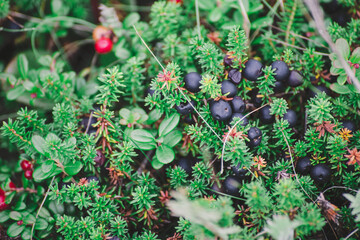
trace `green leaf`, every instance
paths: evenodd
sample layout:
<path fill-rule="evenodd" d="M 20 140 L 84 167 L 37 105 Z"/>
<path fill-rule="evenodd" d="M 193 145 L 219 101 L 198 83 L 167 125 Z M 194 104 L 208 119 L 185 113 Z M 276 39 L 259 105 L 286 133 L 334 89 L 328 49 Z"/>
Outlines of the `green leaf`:
<path fill-rule="evenodd" d="M 348 42 L 343 38 L 341 38 L 337 40 L 335 44 L 337 49 L 338 49 L 341 55 L 340 57 L 342 57 L 346 59 L 346 61 L 349 57 L 350 53 L 350 48 Z"/>
<path fill-rule="evenodd" d="M 36 218 L 35 217 L 34 215 L 30 214 L 26 215 L 23 219 L 24 223 L 27 224 L 32 224 L 34 223 Z"/>
<path fill-rule="evenodd" d="M 178 130 L 174 130 L 176 131 L 173 131 L 169 133 L 164 137 L 163 144 L 165 144 L 170 147 L 174 147 L 175 145 L 181 141 L 182 137 L 182 132 Z"/>
<path fill-rule="evenodd" d="M 19 212 L 15 211 L 11 211 L 10 214 L 10 218 L 16 221 L 18 221 L 22 219 L 22 214 Z"/>
<path fill-rule="evenodd" d="M 134 140 L 133 140 L 132 144 L 133 144 L 135 148 L 145 150 L 150 150 L 155 149 L 157 145 L 156 144 L 155 142 L 148 142 L 146 143 L 142 142 L 138 142 Z"/>
<path fill-rule="evenodd" d="M 131 135 L 130 133 L 132 139 L 138 142 L 147 143 L 155 143 L 155 139 L 153 135 L 148 131 L 143 129 L 137 129 L 133 131 L 132 130 Z"/>
<path fill-rule="evenodd" d="M 25 230 L 23 231 L 21 236 L 23 240 L 26 240 L 31 239 L 31 232 L 30 228 L 25 228 Z"/>
<path fill-rule="evenodd" d="M 2 223 L 6 221 L 11 217 L 9 216 L 10 210 L 6 210 L 1 212 L 0 213 L 0 223 Z"/>
<path fill-rule="evenodd" d="M 157 170 L 164 166 L 164 164 L 159 161 L 156 157 L 157 156 L 154 156 L 151 162 L 153 168 Z"/>
<path fill-rule="evenodd" d="M 140 15 L 138 13 L 134 12 L 130 13 L 124 20 L 123 23 L 125 28 L 130 28 L 136 23 L 140 20 Z"/>
<path fill-rule="evenodd" d="M 360 47 L 358 47 L 354 50 L 353 50 L 350 60 L 353 64 L 358 63 L 360 63 Z"/>
<path fill-rule="evenodd" d="M 271 25 L 273 22 L 273 18 L 271 17 L 261 17 L 263 18 L 258 18 L 258 19 L 251 23 L 251 29 L 256 29 Z"/>
<path fill-rule="evenodd" d="M 220 8 L 214 8 L 209 15 L 209 20 L 212 22 L 216 22 L 220 20 L 222 16 L 222 12 L 221 12 Z"/>
<path fill-rule="evenodd" d="M 21 234 L 21 232 L 25 229 L 25 225 L 23 224 L 24 225 L 19 225 L 15 222 L 12 224 L 11 224 L 7 231 L 8 236 L 13 237 L 15 237 Z"/>
<path fill-rule="evenodd" d="M 177 125 L 179 121 L 180 117 L 178 113 L 173 113 L 173 114 L 166 118 L 162 121 L 159 127 L 159 136 L 164 136 L 174 129 Z"/>
<path fill-rule="evenodd" d="M 149 117 L 147 121 L 147 124 L 151 125 L 152 124 L 160 119 L 163 113 L 162 111 L 158 109 L 156 109 L 152 110 L 149 114 Z"/>
<path fill-rule="evenodd" d="M 18 98 L 20 96 L 25 92 L 25 88 L 21 85 L 19 85 L 12 89 L 7 92 L 6 96 L 7 100 L 14 100 Z"/>
<path fill-rule="evenodd" d="M 41 165 L 41 167 L 43 172 L 46 173 L 53 169 L 55 163 L 53 162 L 55 161 L 49 160 L 45 162 Z"/>
<path fill-rule="evenodd" d="M 17 59 L 18 68 L 19 72 L 21 78 L 25 80 L 27 78 L 28 68 L 28 61 L 25 55 L 24 54 L 20 54 Z"/>
<path fill-rule="evenodd" d="M 337 83 L 334 83 L 330 85 L 330 88 L 335 92 L 341 94 L 346 94 L 351 93 L 351 91 L 347 85 L 341 85 Z"/>
<path fill-rule="evenodd" d="M 32 143 L 34 147 L 39 153 L 44 154 L 45 150 L 45 146 L 46 142 L 45 141 L 42 137 L 37 135 L 33 135 L 32 139 Z"/>
<path fill-rule="evenodd" d="M 35 89 L 35 84 L 27 79 L 27 81 L 26 79 L 23 83 L 23 87 L 28 91 L 32 91 L 33 89 L 34 87 Z"/>
<path fill-rule="evenodd" d="M 42 218 L 38 218 L 36 221 L 35 228 L 37 230 L 43 230 L 47 228 L 48 226 L 48 225 L 47 221 Z"/>
<path fill-rule="evenodd" d="M 164 144 L 161 144 L 156 150 L 156 156 L 160 163 L 167 164 L 173 161 L 175 157 L 174 151 L 169 147 Z"/>
<path fill-rule="evenodd" d="M 278 240 L 285 240 L 294 239 L 294 232 L 295 228 L 296 228 L 302 224 L 302 222 L 297 220 L 295 220 L 291 221 L 288 216 L 277 215 L 273 215 L 273 219 L 268 219 L 265 227 L 264 230 L 275 239 Z"/>
<path fill-rule="evenodd" d="M 129 110 L 126 108 L 122 108 L 119 112 L 119 114 L 122 118 L 127 119 L 129 119 L 131 113 L 130 110 Z"/>
<path fill-rule="evenodd" d="M 73 176 L 75 175 L 82 169 L 83 165 L 80 161 L 76 161 L 75 163 L 70 162 L 68 165 L 64 166 L 65 171 L 68 175 Z"/>
<path fill-rule="evenodd" d="M 347 75 L 345 74 L 341 75 L 339 75 L 337 79 L 337 83 L 340 85 L 344 85 L 346 83 L 347 79 Z"/>
<path fill-rule="evenodd" d="M 56 134 L 52 133 L 48 133 L 48 135 L 46 137 L 46 141 L 56 142 L 57 141 L 61 141 L 61 140 Z"/>
<path fill-rule="evenodd" d="M 40 182 L 46 179 L 50 176 L 51 172 L 52 171 L 50 171 L 46 173 L 43 172 L 41 166 L 40 166 L 36 168 L 33 173 L 33 178 L 35 182 Z"/>

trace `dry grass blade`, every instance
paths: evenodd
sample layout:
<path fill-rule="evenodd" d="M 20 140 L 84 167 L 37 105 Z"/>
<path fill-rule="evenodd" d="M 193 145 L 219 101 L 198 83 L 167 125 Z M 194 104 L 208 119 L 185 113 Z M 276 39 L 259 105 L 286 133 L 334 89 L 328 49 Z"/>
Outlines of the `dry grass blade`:
<path fill-rule="evenodd" d="M 245 7 L 243 3 L 243 0 L 238 0 L 239 6 L 240 4 L 241 12 L 241 13 L 244 19 L 243 27 L 245 31 L 246 35 L 247 38 L 250 39 L 250 26 L 251 24 L 246 11 Z"/>
<path fill-rule="evenodd" d="M 358 79 L 356 78 L 355 74 L 351 69 L 349 65 L 335 46 L 335 45 L 326 29 L 324 19 L 323 13 L 320 7 L 318 0 L 304 0 L 304 1 L 312 15 L 316 26 L 317 30 L 322 37 L 329 45 L 332 51 L 336 53 L 338 56 L 340 60 L 342 66 L 353 84 L 357 89 L 360 93 L 360 83 Z"/>

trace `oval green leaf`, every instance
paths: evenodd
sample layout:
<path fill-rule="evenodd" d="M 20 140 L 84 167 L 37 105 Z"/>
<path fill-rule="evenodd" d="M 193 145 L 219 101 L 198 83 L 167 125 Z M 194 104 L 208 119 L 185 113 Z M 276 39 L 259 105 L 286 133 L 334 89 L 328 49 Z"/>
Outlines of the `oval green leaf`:
<path fill-rule="evenodd" d="M 159 136 L 164 136 L 173 130 L 177 125 L 179 121 L 180 117 L 178 113 L 173 113 L 173 114 L 166 118 L 162 121 L 159 127 Z"/>
<path fill-rule="evenodd" d="M 156 156 L 160 163 L 167 164 L 173 161 L 175 157 L 174 151 L 169 147 L 164 144 L 163 144 L 159 146 L 156 151 Z"/>

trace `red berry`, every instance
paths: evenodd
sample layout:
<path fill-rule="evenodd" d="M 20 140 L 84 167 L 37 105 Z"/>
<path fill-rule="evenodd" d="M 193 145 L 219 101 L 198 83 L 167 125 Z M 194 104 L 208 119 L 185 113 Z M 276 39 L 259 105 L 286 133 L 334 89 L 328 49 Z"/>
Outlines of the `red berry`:
<path fill-rule="evenodd" d="M 16 188 L 16 185 L 12 182 L 9 183 L 9 188 L 12 189 L 12 188 Z"/>
<path fill-rule="evenodd" d="M 169 0 L 169 2 L 173 2 L 177 4 L 181 4 L 183 0 Z"/>
<path fill-rule="evenodd" d="M 5 197 L 5 192 L 1 187 L 0 190 L 0 203 L 1 201 L 1 197 Z"/>
<path fill-rule="evenodd" d="M 26 160 L 22 160 L 22 162 L 20 164 L 21 168 L 25 171 L 27 170 L 31 170 L 32 168 L 32 164 L 31 162 Z"/>
<path fill-rule="evenodd" d="M 30 97 L 33 99 L 37 97 L 37 93 L 31 93 Z"/>
<path fill-rule="evenodd" d="M 17 223 L 18 226 L 19 224 L 19 226 L 23 224 L 23 220 L 19 220 Z"/>
<path fill-rule="evenodd" d="M 355 65 L 354 63 L 354 68 L 357 69 L 359 69 L 360 66 L 357 62 Z"/>
<path fill-rule="evenodd" d="M 24 173 L 25 178 L 30 179 L 28 180 L 32 179 L 32 177 L 33 171 L 31 170 L 26 170 Z"/>
<path fill-rule="evenodd" d="M 111 51 L 113 47 L 113 42 L 108 38 L 102 38 L 95 42 L 95 49 L 97 53 L 101 54 L 105 54 Z"/>

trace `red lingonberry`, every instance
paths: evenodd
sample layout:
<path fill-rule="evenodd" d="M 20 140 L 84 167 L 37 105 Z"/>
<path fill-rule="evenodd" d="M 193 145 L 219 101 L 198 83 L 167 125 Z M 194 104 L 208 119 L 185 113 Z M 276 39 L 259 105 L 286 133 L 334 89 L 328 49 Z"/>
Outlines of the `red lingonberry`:
<path fill-rule="evenodd" d="M 19 220 L 17 223 L 18 226 L 19 224 L 19 226 L 23 224 L 23 220 Z"/>
<path fill-rule="evenodd" d="M 27 170 L 31 170 L 32 168 L 32 163 L 30 161 L 26 160 L 22 160 L 20 164 L 21 168 L 25 171 Z"/>
<path fill-rule="evenodd" d="M 102 38 L 95 42 L 95 49 L 97 53 L 101 54 L 105 54 L 111 51 L 113 47 L 113 42 L 108 38 Z"/>
<path fill-rule="evenodd" d="M 359 69 L 360 66 L 357 62 L 355 65 L 354 63 L 354 68 L 357 69 Z"/>
<path fill-rule="evenodd" d="M 169 2 L 173 2 L 177 4 L 182 4 L 183 0 L 169 0 Z"/>
<path fill-rule="evenodd" d="M 5 198 L 5 192 L 0 186 L 0 197 L 4 196 Z M 0 201 L 1 203 L 1 199 Z"/>
<path fill-rule="evenodd" d="M 30 179 L 28 180 L 32 179 L 32 177 L 33 171 L 31 170 L 26 170 L 24 173 L 25 178 Z"/>
<path fill-rule="evenodd" d="M 16 188 L 16 185 L 12 182 L 9 183 L 9 188 L 12 189 Z"/>
<path fill-rule="evenodd" d="M 8 205 L 8 204 L 5 203 L 6 195 L 5 197 L 5 193 L 0 187 L 1 192 L 0 190 L 0 211 L 2 211 L 6 209 L 7 209 Z"/>

